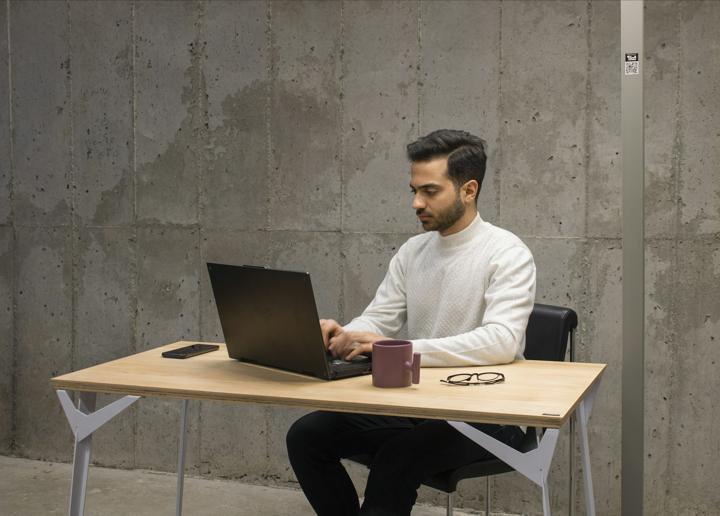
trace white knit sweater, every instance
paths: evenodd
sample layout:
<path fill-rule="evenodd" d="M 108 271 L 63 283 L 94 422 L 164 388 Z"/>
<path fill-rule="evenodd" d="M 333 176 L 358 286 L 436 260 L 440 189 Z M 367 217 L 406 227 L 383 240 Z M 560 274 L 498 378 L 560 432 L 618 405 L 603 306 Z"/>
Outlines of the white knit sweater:
<path fill-rule="evenodd" d="M 410 238 L 391 260 L 388 271 L 373 300 L 361 315 L 343 327 L 349 331 L 368 331 L 392 337 L 407 323 L 408 336 L 413 342 L 413 351 L 422 353 L 422 366 L 452 366 L 500 364 L 523 358 L 526 325 L 534 303 L 536 276 L 532 253 L 517 236 L 482 220 L 479 214 L 467 228 L 453 235 L 441 236 L 436 230 Z"/>

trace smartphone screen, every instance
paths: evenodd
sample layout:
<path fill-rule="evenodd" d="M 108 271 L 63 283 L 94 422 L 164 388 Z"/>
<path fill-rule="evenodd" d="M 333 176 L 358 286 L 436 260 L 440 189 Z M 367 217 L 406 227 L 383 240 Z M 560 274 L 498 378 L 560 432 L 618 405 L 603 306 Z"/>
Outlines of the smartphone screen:
<path fill-rule="evenodd" d="M 173 358 L 182 359 L 192 357 L 219 349 L 219 345 L 203 344 L 193 344 L 191 345 L 163 352 L 162 356 L 166 358 Z"/>

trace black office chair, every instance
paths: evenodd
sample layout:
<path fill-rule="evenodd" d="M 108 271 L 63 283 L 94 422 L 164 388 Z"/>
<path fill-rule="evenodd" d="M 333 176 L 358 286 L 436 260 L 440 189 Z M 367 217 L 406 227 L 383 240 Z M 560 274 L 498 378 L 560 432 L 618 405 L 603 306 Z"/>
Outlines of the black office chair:
<path fill-rule="evenodd" d="M 526 331 L 525 358 L 531 360 L 564 361 L 569 340 L 571 351 L 571 361 L 573 357 L 574 332 L 577 326 L 577 314 L 572 309 L 542 304 L 535 304 L 531 313 Z M 464 479 L 483 477 L 514 471 L 512 467 L 499 459 L 494 457 L 476 462 L 437 474 L 423 481 L 423 484 L 448 494 L 447 505 L 447 516 L 452 516 L 454 496 L 458 482 Z M 525 438 L 520 447 L 520 451 L 527 452 L 537 447 L 537 440 L 535 428 L 528 428 Z M 369 454 L 351 457 L 350 460 L 369 466 L 372 458 Z M 489 481 L 486 496 L 486 515 L 490 515 Z"/>

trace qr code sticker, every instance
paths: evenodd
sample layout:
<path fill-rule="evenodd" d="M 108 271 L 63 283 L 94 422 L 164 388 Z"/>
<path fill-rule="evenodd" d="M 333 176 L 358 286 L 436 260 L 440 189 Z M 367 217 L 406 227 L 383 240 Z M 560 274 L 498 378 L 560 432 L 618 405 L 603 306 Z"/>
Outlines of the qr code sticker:
<path fill-rule="evenodd" d="M 639 75 L 639 62 L 637 61 L 632 61 L 628 62 L 625 62 L 625 75 Z"/>

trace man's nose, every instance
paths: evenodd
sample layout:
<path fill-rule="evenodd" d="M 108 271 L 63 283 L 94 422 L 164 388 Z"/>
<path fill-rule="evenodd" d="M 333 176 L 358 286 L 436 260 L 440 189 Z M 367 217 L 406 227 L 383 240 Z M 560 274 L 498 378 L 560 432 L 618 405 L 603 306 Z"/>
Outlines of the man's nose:
<path fill-rule="evenodd" d="M 422 199 L 418 192 L 413 195 L 412 208 L 416 210 L 425 208 L 425 204 Z"/>

